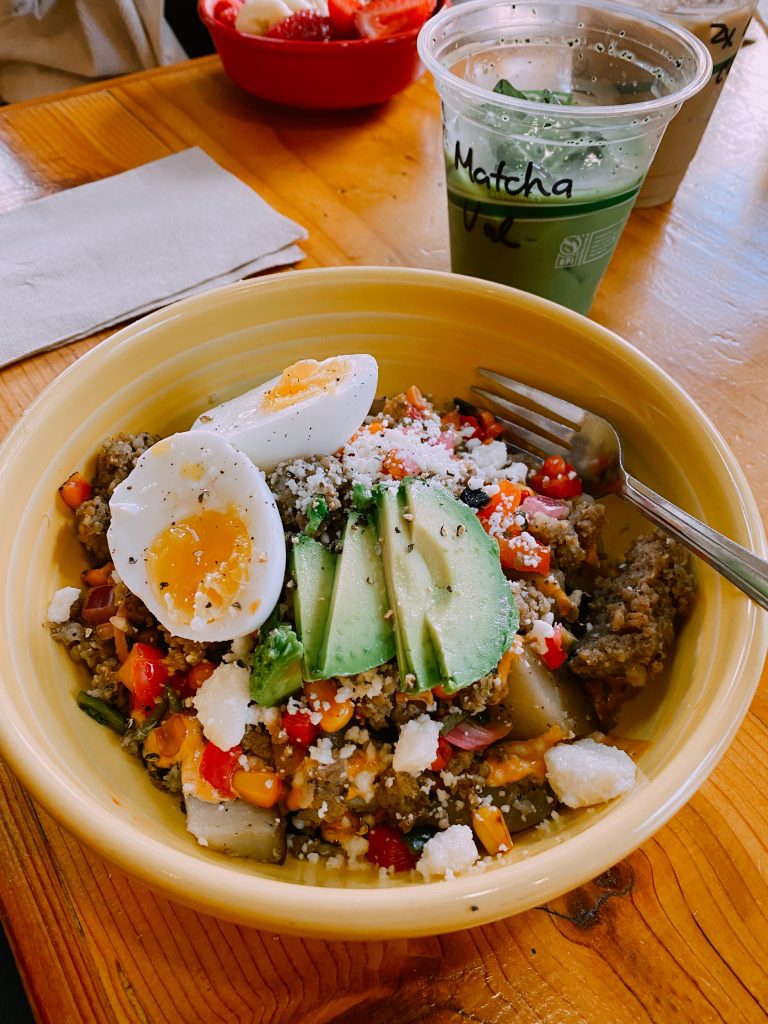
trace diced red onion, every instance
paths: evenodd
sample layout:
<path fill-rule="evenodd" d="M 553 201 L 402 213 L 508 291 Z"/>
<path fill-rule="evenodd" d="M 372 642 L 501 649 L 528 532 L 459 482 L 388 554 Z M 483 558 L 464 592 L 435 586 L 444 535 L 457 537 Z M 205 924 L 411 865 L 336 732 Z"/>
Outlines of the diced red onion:
<path fill-rule="evenodd" d="M 560 519 L 568 516 L 568 506 L 566 502 L 560 499 L 555 499 L 542 495 L 535 495 L 526 497 L 519 508 L 529 517 L 539 513 L 543 514 L 554 519 Z"/>
<path fill-rule="evenodd" d="M 511 730 L 511 726 L 499 724 L 490 726 L 486 726 L 475 723 L 468 719 L 460 722 L 445 735 L 445 739 L 455 747 L 468 751 L 481 749 L 505 737 Z"/>
<path fill-rule="evenodd" d="M 458 439 L 456 432 L 452 430 L 445 430 L 440 433 L 436 440 L 435 444 L 443 447 L 452 452 L 455 449 Z"/>
<path fill-rule="evenodd" d="M 115 615 L 116 607 L 114 600 L 114 587 L 109 584 L 91 588 L 88 592 L 82 611 L 82 618 L 91 625 L 98 625 L 109 621 L 111 617 Z"/>

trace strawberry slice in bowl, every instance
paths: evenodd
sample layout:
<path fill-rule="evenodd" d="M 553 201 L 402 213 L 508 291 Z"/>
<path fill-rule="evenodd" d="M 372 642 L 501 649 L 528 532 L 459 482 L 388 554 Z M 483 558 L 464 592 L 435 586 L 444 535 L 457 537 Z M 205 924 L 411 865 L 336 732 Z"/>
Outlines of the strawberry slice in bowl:
<path fill-rule="evenodd" d="M 330 40 L 333 36 L 333 26 L 330 18 L 324 16 L 313 10 L 301 10 L 292 14 L 271 27 L 265 34 L 267 38 L 288 40 L 321 41 Z"/>
<path fill-rule="evenodd" d="M 360 37 L 368 39 L 379 39 L 419 30 L 432 12 L 434 5 L 430 0 L 371 0 L 356 11 L 353 18 L 353 23 Z"/>
<path fill-rule="evenodd" d="M 354 25 L 354 16 L 362 6 L 362 0 L 328 0 L 328 13 L 332 23 L 335 38 L 344 39 L 357 37 L 358 33 Z"/>

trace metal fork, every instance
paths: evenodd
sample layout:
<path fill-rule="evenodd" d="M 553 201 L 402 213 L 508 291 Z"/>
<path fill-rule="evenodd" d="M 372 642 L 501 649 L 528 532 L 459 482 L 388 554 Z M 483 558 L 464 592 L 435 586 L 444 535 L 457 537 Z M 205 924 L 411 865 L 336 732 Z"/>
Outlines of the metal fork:
<path fill-rule="evenodd" d="M 589 493 L 596 497 L 615 494 L 637 507 L 647 518 L 690 549 L 734 584 L 764 609 L 768 610 L 768 563 L 685 512 L 628 474 L 622 465 L 621 442 L 618 434 L 607 420 L 574 404 L 484 368 L 479 368 L 478 373 L 495 384 L 502 394 L 475 387 L 471 388 L 483 401 L 504 411 L 505 416 L 499 418 L 505 429 L 505 438 L 522 451 L 539 459 L 552 455 L 560 455 L 573 465 Z"/>

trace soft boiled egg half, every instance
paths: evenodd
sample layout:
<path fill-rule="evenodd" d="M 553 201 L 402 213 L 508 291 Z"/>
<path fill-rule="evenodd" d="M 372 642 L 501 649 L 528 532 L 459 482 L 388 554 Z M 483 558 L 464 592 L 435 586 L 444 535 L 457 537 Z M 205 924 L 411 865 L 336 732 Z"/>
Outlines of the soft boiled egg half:
<path fill-rule="evenodd" d="M 225 641 L 250 634 L 264 622 L 277 603 L 283 584 L 285 568 L 285 540 L 278 508 L 261 472 L 248 458 L 215 433 L 198 430 L 168 436 L 143 453 L 130 475 L 116 488 L 110 500 L 111 522 L 107 537 L 116 570 L 123 582 L 174 636 L 197 641 Z"/>
<path fill-rule="evenodd" d="M 250 457 L 262 470 L 269 472 L 280 462 L 297 458 L 332 454 L 347 442 L 365 419 L 376 393 L 378 370 L 376 361 L 371 355 L 337 355 L 322 361 L 311 359 L 302 360 L 285 369 L 281 375 L 242 395 L 212 409 L 198 417 L 191 430 L 214 432 Z"/>

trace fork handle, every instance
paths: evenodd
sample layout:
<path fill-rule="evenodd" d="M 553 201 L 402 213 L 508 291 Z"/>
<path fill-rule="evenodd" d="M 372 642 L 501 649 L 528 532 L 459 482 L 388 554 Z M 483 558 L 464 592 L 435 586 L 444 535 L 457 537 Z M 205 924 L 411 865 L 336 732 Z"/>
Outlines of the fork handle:
<path fill-rule="evenodd" d="M 768 562 L 704 524 L 627 474 L 620 491 L 620 496 L 639 509 L 646 517 L 690 549 L 763 608 L 768 610 Z"/>

